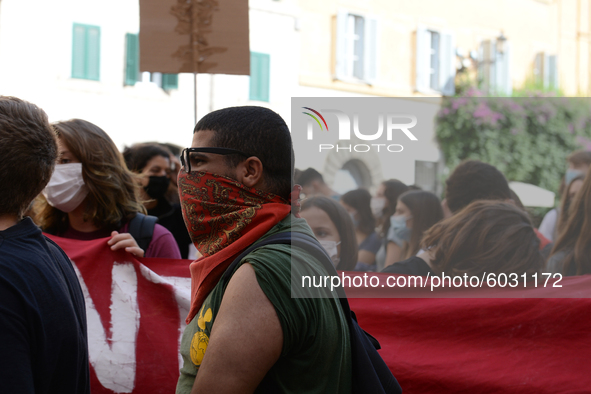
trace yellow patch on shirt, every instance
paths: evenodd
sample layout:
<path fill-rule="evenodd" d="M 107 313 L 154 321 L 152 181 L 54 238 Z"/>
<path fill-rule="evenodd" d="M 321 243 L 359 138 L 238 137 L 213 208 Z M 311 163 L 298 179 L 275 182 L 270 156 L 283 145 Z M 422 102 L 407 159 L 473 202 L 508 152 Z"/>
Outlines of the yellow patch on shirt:
<path fill-rule="evenodd" d="M 190 354 L 192 362 L 197 366 L 201 364 L 206 350 L 209 342 L 209 338 L 205 332 L 197 331 L 193 337 L 191 344 Z M 198 318 L 198 325 L 201 330 L 206 330 L 206 324 L 212 320 L 212 312 L 211 308 L 208 308 L 207 311 L 202 310 Z"/>

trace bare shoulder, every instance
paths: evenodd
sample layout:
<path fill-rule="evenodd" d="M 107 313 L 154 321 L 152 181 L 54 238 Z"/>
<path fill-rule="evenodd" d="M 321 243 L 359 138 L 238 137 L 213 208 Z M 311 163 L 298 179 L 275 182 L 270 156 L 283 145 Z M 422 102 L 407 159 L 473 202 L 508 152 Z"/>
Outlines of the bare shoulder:
<path fill-rule="evenodd" d="M 283 344 L 283 333 L 275 309 L 258 284 L 254 268 L 248 263 L 242 265 L 234 274 L 227 287 L 222 300 L 219 312 L 213 325 L 207 349 L 192 392 L 201 392 L 205 390 L 222 393 L 243 392 L 252 392 L 279 358 Z"/>

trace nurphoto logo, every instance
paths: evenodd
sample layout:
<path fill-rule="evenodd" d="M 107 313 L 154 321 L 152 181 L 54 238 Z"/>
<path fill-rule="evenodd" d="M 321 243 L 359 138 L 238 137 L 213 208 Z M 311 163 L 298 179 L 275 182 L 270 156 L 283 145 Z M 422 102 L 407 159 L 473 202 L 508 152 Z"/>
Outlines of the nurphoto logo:
<path fill-rule="evenodd" d="M 343 145 L 339 143 L 335 144 L 319 144 L 319 152 L 334 150 L 338 151 L 359 152 L 368 152 L 373 149 L 378 152 L 385 151 L 394 153 L 402 152 L 404 148 L 401 144 L 394 143 L 390 143 L 395 138 L 399 138 L 403 133 L 410 141 L 416 141 L 418 140 L 410 130 L 417 125 L 417 117 L 414 115 L 402 114 L 377 114 L 377 131 L 372 134 L 365 134 L 361 132 L 359 124 L 359 113 L 353 113 L 353 132 L 356 138 L 363 141 L 384 141 L 383 135 L 385 130 L 385 143 L 359 144 L 355 144 Z M 338 137 L 339 141 L 351 141 L 351 121 L 349 115 L 340 110 L 332 109 L 324 109 L 318 111 L 309 107 L 301 107 L 311 112 L 301 112 L 310 117 L 307 123 L 307 140 L 313 140 L 315 124 L 319 127 L 320 131 L 328 132 L 329 128 L 325 116 L 330 115 L 334 115 L 338 123 Z"/>

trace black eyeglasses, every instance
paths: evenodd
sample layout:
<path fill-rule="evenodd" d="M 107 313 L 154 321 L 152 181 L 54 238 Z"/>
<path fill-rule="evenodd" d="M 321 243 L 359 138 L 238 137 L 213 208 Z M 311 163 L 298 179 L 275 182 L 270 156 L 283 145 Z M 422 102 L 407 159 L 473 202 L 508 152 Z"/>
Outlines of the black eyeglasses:
<path fill-rule="evenodd" d="M 191 171 L 191 153 L 210 153 L 222 155 L 230 155 L 235 154 L 247 157 L 253 156 L 238 150 L 228 148 L 214 147 L 204 147 L 202 148 L 186 148 L 181 152 L 180 159 L 182 168 L 185 172 L 190 173 Z"/>

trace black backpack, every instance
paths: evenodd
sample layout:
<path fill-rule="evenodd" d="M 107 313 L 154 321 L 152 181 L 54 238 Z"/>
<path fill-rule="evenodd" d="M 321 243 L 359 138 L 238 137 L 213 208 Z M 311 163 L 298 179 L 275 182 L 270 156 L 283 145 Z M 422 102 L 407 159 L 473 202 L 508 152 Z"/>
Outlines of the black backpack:
<path fill-rule="evenodd" d="M 145 215 L 138 212 L 135 217 L 130 220 L 128 232 L 131 234 L 136 241 L 139 247 L 146 252 L 150 243 L 152 239 L 155 226 L 158 218 L 154 216 Z"/>
<path fill-rule="evenodd" d="M 379 342 L 359 326 L 355 315 L 350 309 L 343 287 L 336 288 L 344 312 L 348 319 L 348 325 L 350 330 L 352 365 L 352 393 L 397 394 L 402 393 L 401 387 L 377 351 L 380 347 Z M 287 232 L 271 235 L 266 239 L 248 248 L 239 256 L 232 263 L 223 274 L 222 280 L 227 281 L 243 258 L 255 249 L 262 246 L 272 244 L 289 244 L 304 249 L 323 264 L 329 275 L 338 275 L 329 256 L 315 238 L 296 232 Z"/>

